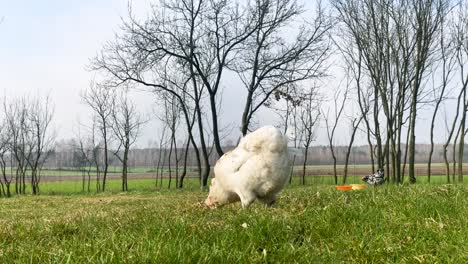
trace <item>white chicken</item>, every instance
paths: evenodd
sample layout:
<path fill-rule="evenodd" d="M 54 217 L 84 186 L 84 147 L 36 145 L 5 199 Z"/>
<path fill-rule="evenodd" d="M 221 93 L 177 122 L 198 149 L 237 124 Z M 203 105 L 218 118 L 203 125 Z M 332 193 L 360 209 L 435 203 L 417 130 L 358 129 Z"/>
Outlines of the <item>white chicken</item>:
<path fill-rule="evenodd" d="M 212 180 L 208 197 L 205 202 L 207 206 L 214 207 L 238 201 L 240 200 L 243 208 L 247 207 L 256 199 L 258 199 L 270 207 L 276 200 L 276 196 L 284 187 L 288 181 L 289 177 L 289 162 L 287 142 L 287 137 L 282 134 L 280 130 L 272 126 L 266 126 L 255 131 L 242 138 L 238 146 L 234 149 L 224 154 L 217 162 L 214 168 L 215 178 Z"/>

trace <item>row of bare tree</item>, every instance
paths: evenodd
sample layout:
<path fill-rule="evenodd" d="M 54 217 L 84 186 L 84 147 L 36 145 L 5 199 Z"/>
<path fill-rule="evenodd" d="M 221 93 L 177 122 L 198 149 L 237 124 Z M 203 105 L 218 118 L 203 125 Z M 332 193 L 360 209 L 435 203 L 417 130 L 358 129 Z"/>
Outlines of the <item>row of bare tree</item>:
<path fill-rule="evenodd" d="M 468 106 L 466 95 L 468 76 L 465 68 L 468 57 L 468 2 L 453 0 L 335 0 L 314 3 L 315 12 L 306 9 L 295 0 L 258 0 L 246 1 L 202 0 L 155 0 L 147 17 L 137 17 L 129 8 L 129 15 L 115 39 L 104 46 L 98 56 L 92 59 L 90 68 L 102 74 L 102 85 L 111 89 L 136 85 L 153 92 L 161 108 L 160 118 L 165 128 L 160 141 L 160 149 L 168 145 L 169 155 L 176 155 L 176 166 L 183 162 L 183 171 L 180 177 L 176 173 L 176 186 L 181 187 L 186 173 L 186 161 L 189 147 L 196 153 L 202 188 L 206 186 L 210 169 L 210 152 L 215 151 L 219 157 L 224 153 L 222 141 L 225 128 L 220 126 L 219 114 L 223 107 L 222 89 L 235 77 L 242 85 L 239 101 L 245 106 L 239 117 L 242 136 L 256 127 L 255 116 L 262 107 L 272 109 L 279 114 L 284 131 L 293 130 L 295 135 L 294 146 L 304 148 L 307 158 L 309 147 L 316 137 L 318 125 L 324 121 L 335 172 L 335 183 L 338 183 L 335 150 L 337 131 L 349 125 L 350 129 L 343 181 L 346 182 L 347 166 L 356 134 L 362 133 L 366 136 L 373 170 L 384 167 L 390 181 L 402 184 L 407 165 L 410 183 L 416 182 L 414 166 L 416 150 L 416 124 L 420 118 L 421 109 L 432 109 L 431 130 L 431 150 L 434 144 L 434 131 L 441 107 L 456 101 L 456 116 L 445 118 L 447 135 L 444 147 L 447 181 L 451 181 L 447 150 L 452 145 L 459 158 L 452 166 L 457 171 L 459 181 L 463 180 L 463 165 L 464 139 L 468 130 L 465 125 Z M 178 155 L 176 137 L 184 137 L 180 131 L 185 131 L 185 155 Z M 428 175 L 430 180 L 432 152 L 428 160 Z M 306 158 L 303 167 L 303 183 L 305 178 Z"/>
<path fill-rule="evenodd" d="M 122 166 L 122 191 L 128 191 L 128 164 L 130 147 L 134 144 L 145 121 L 138 111 L 136 105 L 130 100 L 127 89 L 120 91 L 94 83 L 92 83 L 89 88 L 83 91 L 82 98 L 85 103 L 92 111 L 91 126 L 80 124 L 83 129 L 80 128 L 77 138 L 74 142 L 75 156 L 74 160 L 77 164 L 73 167 L 78 167 L 82 172 L 82 191 L 91 191 L 91 171 L 94 170 L 96 178 L 95 182 L 97 192 L 106 190 L 106 184 L 109 167 L 110 156 L 116 157 L 120 162 Z"/>
<path fill-rule="evenodd" d="M 414 168 L 415 158 L 416 124 L 421 108 L 433 108 L 430 133 L 431 151 L 428 161 L 428 177 L 430 181 L 432 154 L 434 143 L 434 129 L 441 104 L 445 101 L 451 102 L 451 95 L 457 95 L 457 105 L 454 118 L 446 116 L 447 137 L 444 147 L 447 181 L 450 182 L 450 170 L 447 155 L 447 148 L 452 144 L 454 148 L 458 148 L 458 180 L 463 181 L 463 161 L 464 141 L 467 131 L 465 126 L 467 106 L 466 90 L 468 81 L 468 72 L 464 69 L 468 61 L 468 5 L 467 1 L 431 0 L 424 1 L 414 0 L 397 1 L 381 0 L 354 0 L 348 1 L 334 0 L 330 2 L 337 12 L 338 28 L 343 34 L 336 38 L 336 42 L 348 69 L 348 78 L 356 83 L 351 88 L 360 110 L 358 118 L 354 117 L 352 127 L 354 131 L 359 128 L 353 124 L 363 121 L 371 154 L 372 164 L 385 169 L 392 182 L 403 183 L 405 165 L 409 165 L 409 179 L 412 183 L 416 182 Z M 402 149 L 405 142 L 407 147 Z"/>
<path fill-rule="evenodd" d="M 222 132 L 218 119 L 222 106 L 222 89 L 228 77 L 237 76 L 243 85 L 245 96 L 243 100 L 244 109 L 240 116 L 240 130 L 244 135 L 255 126 L 254 119 L 256 113 L 264 106 L 272 104 L 277 96 L 287 93 L 286 99 L 298 97 L 307 98 L 311 91 L 299 84 L 324 75 L 325 63 L 331 43 L 327 34 L 332 25 L 321 6 L 317 6 L 317 11 L 313 20 L 305 16 L 305 9 L 294 0 L 259 0 L 243 2 L 218 0 L 170 0 L 153 2 L 149 16 L 142 19 L 135 16 L 130 8 L 128 19 L 122 25 L 123 30 L 115 39 L 104 46 L 100 54 L 92 60 L 91 68 L 103 74 L 106 86 L 114 87 L 138 84 L 154 92 L 158 100 L 165 106 L 164 122 L 170 133 L 174 136 L 178 127 L 185 127 L 187 140 L 198 155 L 200 174 L 202 188 L 206 187 L 211 165 L 209 159 L 210 146 L 213 146 L 218 156 L 223 155 Z M 172 140 L 171 146 L 177 141 Z"/>
<path fill-rule="evenodd" d="M 54 131 L 51 125 L 54 110 L 50 102 L 49 97 L 41 98 L 32 98 L 26 97 L 4 99 L 3 104 L 3 114 L 0 121 L 0 196 L 10 197 L 13 192 L 11 188 L 14 183 L 14 194 L 26 194 L 27 182 L 30 182 L 32 194 L 39 194 L 40 189 L 41 171 L 46 161 L 53 149 Z"/>
<path fill-rule="evenodd" d="M 295 0 L 262 0 L 240 1 L 212 0 L 154 0 L 146 17 L 138 17 L 131 9 L 115 39 L 108 42 L 90 63 L 89 68 L 99 74 L 99 80 L 82 93 L 82 97 L 93 113 L 90 125 L 82 125 L 76 142 L 76 160 L 83 173 L 83 190 L 91 190 L 91 170 L 96 171 L 96 191 L 105 191 L 110 159 L 116 156 L 122 163 L 122 190 L 127 191 L 128 155 L 144 121 L 129 97 L 128 90 L 135 86 L 152 92 L 159 108 L 157 116 L 163 127 L 159 136 L 159 164 L 163 163 L 161 156 L 175 161 L 175 170 L 169 169 L 169 187 L 174 175 L 176 187 L 182 188 L 187 171 L 188 153 L 194 153 L 202 189 L 206 187 L 212 164 L 212 152 L 221 157 L 226 149 L 223 139 L 232 129 L 223 125 L 220 115 L 225 109 L 223 90 L 236 79 L 240 85 L 236 99 L 244 108 L 238 115 L 240 131 L 243 135 L 256 128 L 260 109 L 269 109 L 278 113 L 285 133 L 293 131 L 295 137 L 291 144 L 304 150 L 302 181 L 305 185 L 307 158 L 311 144 L 315 140 L 320 124 L 324 123 L 334 168 L 335 183 L 338 183 L 336 144 L 337 135 L 343 136 L 343 128 L 350 127 L 343 179 L 346 183 L 347 167 L 356 135 L 362 133 L 367 140 L 372 171 L 384 167 L 390 182 L 403 183 L 407 165 L 410 182 L 415 183 L 416 135 L 427 131 L 417 131 L 416 124 L 421 121 L 422 109 L 431 111 L 431 151 L 428 160 L 430 177 L 435 127 L 444 126 L 447 132 L 444 147 L 447 181 L 456 181 L 455 170 L 459 181 L 463 181 L 463 155 L 465 147 L 468 74 L 468 2 L 452 0 L 330 0 L 324 3 L 316 2 L 310 11 Z M 10 196 L 10 185 L 14 177 L 16 193 L 25 193 L 27 175 L 30 170 L 33 194 L 39 192 L 40 170 L 48 152 L 48 129 L 51 118 L 49 105 L 23 100 L 5 104 L 5 114 L 0 152 L 10 163 L 3 159 L 2 193 Z M 456 114 L 441 118 L 441 110 L 449 104 Z M 158 165 L 158 178 L 161 185 L 164 168 Z M 451 168 L 448 156 L 450 146 L 454 161 Z M 7 164 L 16 172 L 6 174 Z M 436 123 L 441 119 L 446 122 L 442 125 Z"/>

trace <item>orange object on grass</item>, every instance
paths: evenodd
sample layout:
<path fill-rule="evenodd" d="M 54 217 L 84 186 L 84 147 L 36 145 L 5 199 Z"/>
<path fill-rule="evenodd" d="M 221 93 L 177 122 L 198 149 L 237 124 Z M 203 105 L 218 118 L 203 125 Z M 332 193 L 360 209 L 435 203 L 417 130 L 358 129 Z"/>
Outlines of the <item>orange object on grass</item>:
<path fill-rule="evenodd" d="M 352 190 L 352 186 L 350 185 L 342 185 L 340 186 L 336 186 L 336 189 L 339 190 L 344 191 L 348 190 Z"/>
<path fill-rule="evenodd" d="M 352 190 L 360 190 L 365 188 L 368 186 L 365 184 L 351 184 L 352 188 Z"/>

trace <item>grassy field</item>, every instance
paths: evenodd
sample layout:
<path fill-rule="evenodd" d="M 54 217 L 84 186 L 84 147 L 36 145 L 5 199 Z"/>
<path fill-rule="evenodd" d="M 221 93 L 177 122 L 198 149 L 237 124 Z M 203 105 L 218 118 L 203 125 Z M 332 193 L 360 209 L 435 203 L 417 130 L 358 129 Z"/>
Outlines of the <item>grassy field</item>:
<path fill-rule="evenodd" d="M 267 263 L 272 262 L 295 263 L 389 263 L 468 263 L 468 185 L 423 184 L 410 186 L 383 186 L 377 189 L 369 188 L 361 191 L 337 192 L 329 185 L 299 186 L 288 187 L 282 194 L 275 208 L 265 208 L 257 203 L 243 211 L 238 203 L 213 210 L 205 208 L 199 204 L 207 196 L 194 185 L 186 190 L 151 190 L 152 182 L 132 181 L 131 186 L 139 186 L 142 191 L 123 194 L 117 193 L 118 182 L 112 183 L 112 192 L 102 194 L 42 195 L 38 197 L 26 196 L 0 200 L 0 263 L 7 263 L 239 263 Z"/>
<path fill-rule="evenodd" d="M 41 184 L 40 187 L 41 194 L 48 195 L 70 195 L 87 194 L 87 184 L 85 187 L 85 192 L 83 192 L 82 183 L 81 181 L 59 181 L 55 182 L 46 182 Z M 163 180 L 163 188 L 159 188 L 159 180 L 158 183 L 158 187 L 155 186 L 155 179 L 137 179 L 133 180 L 129 180 L 128 186 L 130 191 L 147 192 L 151 192 L 160 189 L 168 189 L 168 180 L 166 179 Z M 121 180 L 108 180 L 107 183 L 106 191 L 113 194 L 121 192 Z M 189 190 L 195 191 L 200 189 L 200 185 L 198 179 L 190 178 L 185 180 L 184 189 Z M 91 193 L 95 193 L 96 188 L 95 181 L 91 181 Z M 171 188 L 175 190 L 175 180 L 173 179 L 171 184 Z"/>
<path fill-rule="evenodd" d="M 52 182 L 44 182 L 40 184 L 40 188 L 41 194 L 52 195 L 59 195 L 82 194 L 83 185 L 81 181 L 56 181 Z M 132 175 L 130 174 L 129 189 L 135 191 L 151 191 L 155 190 L 155 179 L 132 179 Z M 306 179 L 306 186 L 334 185 L 334 181 L 333 177 L 327 176 L 308 176 Z M 184 189 L 191 190 L 197 190 L 200 188 L 200 184 L 197 178 L 186 178 L 184 182 Z M 107 180 L 107 191 L 115 193 L 121 190 L 121 180 Z M 438 184 L 446 183 L 446 177 L 436 176 L 432 178 L 431 183 Z M 357 183 L 362 183 L 361 177 L 355 176 L 349 176 L 347 182 L 348 184 Z M 419 184 L 427 184 L 427 179 L 425 176 L 421 176 L 416 178 Z M 292 186 L 296 186 L 300 185 L 300 178 L 295 176 L 292 180 Z M 168 188 L 168 179 L 163 179 L 163 189 Z M 94 178 L 91 183 L 91 191 L 94 192 L 96 187 Z M 171 188 L 175 188 L 175 179 L 172 179 Z M 342 181 L 342 177 L 338 177 L 340 185 Z M 29 186 L 27 186 L 27 192 L 29 192 Z M 87 185 L 85 185 L 85 190 L 87 190 Z"/>
<path fill-rule="evenodd" d="M 73 167 L 62 167 L 58 168 L 54 167 L 45 167 L 42 172 L 43 176 L 58 176 L 62 177 L 73 176 L 81 176 L 83 172 Z M 333 165 L 311 165 L 306 167 L 307 174 L 316 175 L 331 175 L 333 172 Z M 366 174 L 371 172 L 371 165 L 367 164 L 350 164 L 348 167 L 348 171 L 349 175 L 359 175 Z M 148 167 L 138 166 L 136 167 L 129 167 L 129 173 L 142 175 L 147 174 L 156 174 L 156 169 L 153 167 Z M 445 165 L 441 163 L 433 163 L 432 166 L 433 173 L 436 175 L 445 175 Z M 427 164 L 415 164 L 416 175 L 422 176 L 427 174 Z M 117 166 L 110 166 L 108 170 L 110 175 L 121 175 L 121 167 Z M 187 169 L 190 176 L 191 175 L 195 175 L 198 168 L 189 166 Z M 294 167 L 294 171 L 298 173 L 302 172 L 302 166 L 296 164 Z M 343 172 L 344 165 L 337 165 L 338 174 L 342 174 Z M 96 170 L 93 166 L 90 170 L 92 175 L 95 175 Z M 167 167 L 163 170 L 166 175 L 169 171 Z M 11 168 L 7 168 L 7 173 L 11 172 Z M 176 170 L 172 167 L 173 172 Z M 464 166 L 468 166 L 468 164 L 464 164 Z M 406 170 L 408 170 L 408 166 L 406 166 Z"/>

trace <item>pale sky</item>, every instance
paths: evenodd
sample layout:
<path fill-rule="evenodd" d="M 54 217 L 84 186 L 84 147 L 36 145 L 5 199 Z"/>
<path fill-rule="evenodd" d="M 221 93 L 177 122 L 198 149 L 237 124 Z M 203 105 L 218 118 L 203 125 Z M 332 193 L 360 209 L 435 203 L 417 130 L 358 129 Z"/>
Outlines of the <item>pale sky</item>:
<path fill-rule="evenodd" d="M 80 99 L 80 91 L 88 86 L 96 74 L 85 69 L 89 61 L 101 48 L 106 41 L 112 40 L 121 23 L 121 17 L 127 17 L 127 0 L 51 0 L 35 1 L 18 0 L 14 1 L 0 0 L 0 17 L 4 18 L 0 25 L 0 95 L 7 97 L 50 93 L 55 105 L 55 124 L 59 140 L 73 137 L 77 130 L 78 119 L 84 121 L 88 120 L 89 112 Z M 237 136 L 244 91 L 233 77 L 225 81 L 223 108 L 220 122 L 222 126 L 230 126 Z M 133 96 L 143 114 L 151 115 L 152 97 L 141 92 Z M 157 136 L 157 129 L 153 123 L 146 127 L 138 144 L 143 147 L 149 140 L 155 140 Z M 418 121 L 420 132 L 417 137 L 417 142 L 428 142 L 428 118 L 424 117 Z M 132 5 L 135 13 L 144 15 L 149 6 L 149 0 L 135 0 Z M 262 124 L 275 123 L 275 114 L 263 112 L 260 119 Z M 326 144 L 326 131 L 322 124 L 317 133 L 317 144 Z M 337 144 L 346 144 L 348 132 L 345 125 L 339 131 Z M 443 138 L 443 124 L 439 123 L 438 128 L 439 138 Z M 356 144 L 365 144 L 364 138 L 359 135 Z"/>
<path fill-rule="evenodd" d="M 0 95 L 10 97 L 14 96 L 33 95 L 50 93 L 56 109 L 54 120 L 59 140 L 73 137 L 76 133 L 78 120 L 85 122 L 90 119 L 87 107 L 81 101 L 80 92 L 87 87 L 96 74 L 85 69 L 90 59 L 98 52 L 106 41 L 112 40 L 119 29 L 121 22 L 121 17 L 126 18 L 128 0 L 71 0 L 63 1 L 59 0 L 29 1 L 24 0 L 14 1 L 0 0 L 0 17 L 4 17 L 0 27 Z M 234 123 L 239 123 L 241 109 L 239 91 L 224 89 L 224 95 L 231 100 L 224 99 L 220 123 L 224 126 L 234 127 Z M 153 115 L 152 97 L 145 93 L 133 93 L 134 100 L 138 103 L 141 112 L 147 115 Z M 150 140 L 156 140 L 158 131 L 154 122 L 146 126 L 138 143 L 142 147 Z M 144 16 L 151 1 L 147 0 L 132 1 L 133 12 Z M 268 113 L 262 121 L 266 123 L 271 123 L 274 115 Z M 227 83 L 237 82 L 228 80 Z"/>
<path fill-rule="evenodd" d="M 100 49 L 105 42 L 112 39 L 120 24 L 121 16 L 125 17 L 127 10 L 127 0 L 71 0 L 63 1 L 59 0 L 29 1 L 24 0 L 14 1 L 0 0 L 0 17 L 4 18 L 0 26 L 0 94 L 7 97 L 50 93 L 55 106 L 54 122 L 60 139 L 73 137 L 77 129 L 77 120 L 86 121 L 89 114 L 85 105 L 81 102 L 80 91 L 88 86 L 95 74 L 86 70 L 89 61 Z M 149 112 L 151 108 L 149 97 L 137 93 L 136 99 L 140 104 L 141 111 Z M 139 1 L 133 5 L 137 12 L 140 6 L 145 6 L 146 1 Z"/>

